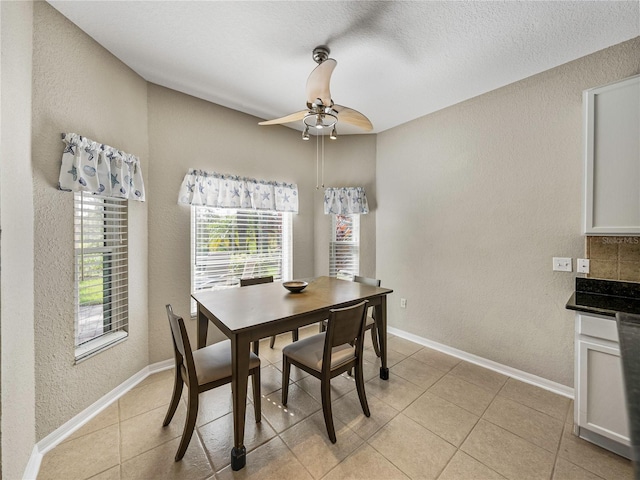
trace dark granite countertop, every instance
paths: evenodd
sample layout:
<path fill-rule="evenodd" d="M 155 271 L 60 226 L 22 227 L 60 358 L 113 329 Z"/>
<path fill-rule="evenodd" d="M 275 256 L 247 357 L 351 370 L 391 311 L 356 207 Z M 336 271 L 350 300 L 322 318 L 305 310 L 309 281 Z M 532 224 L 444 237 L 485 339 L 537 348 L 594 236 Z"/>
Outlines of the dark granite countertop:
<path fill-rule="evenodd" d="M 566 308 L 568 309 L 607 316 L 615 317 L 616 312 L 622 312 L 640 314 L 640 283 L 614 281 L 585 278 L 576 278 L 576 290 L 567 303 Z"/>

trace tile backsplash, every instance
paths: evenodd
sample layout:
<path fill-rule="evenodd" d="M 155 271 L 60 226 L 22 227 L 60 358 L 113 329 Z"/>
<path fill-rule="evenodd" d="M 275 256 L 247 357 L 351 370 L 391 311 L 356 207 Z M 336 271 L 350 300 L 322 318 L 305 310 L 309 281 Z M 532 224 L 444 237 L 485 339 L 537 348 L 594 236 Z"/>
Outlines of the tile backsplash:
<path fill-rule="evenodd" d="M 586 277 L 622 281 L 640 282 L 640 237 L 598 236 L 586 236 L 586 256 L 590 261 L 590 272 Z"/>

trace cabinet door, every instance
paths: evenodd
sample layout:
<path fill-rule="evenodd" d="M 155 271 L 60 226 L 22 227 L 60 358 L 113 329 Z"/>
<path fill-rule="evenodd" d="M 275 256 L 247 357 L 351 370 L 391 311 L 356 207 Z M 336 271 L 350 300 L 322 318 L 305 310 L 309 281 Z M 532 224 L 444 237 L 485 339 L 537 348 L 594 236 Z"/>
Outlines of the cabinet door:
<path fill-rule="evenodd" d="M 585 181 L 584 234 L 617 234 L 621 235 L 640 234 L 640 75 L 613 84 L 584 91 L 585 151 Z"/>
<path fill-rule="evenodd" d="M 619 350 L 615 348 L 598 343 L 578 340 L 579 384 L 580 391 L 578 397 L 579 422 L 580 426 L 625 445 L 630 445 L 628 425 L 622 373 Z"/>

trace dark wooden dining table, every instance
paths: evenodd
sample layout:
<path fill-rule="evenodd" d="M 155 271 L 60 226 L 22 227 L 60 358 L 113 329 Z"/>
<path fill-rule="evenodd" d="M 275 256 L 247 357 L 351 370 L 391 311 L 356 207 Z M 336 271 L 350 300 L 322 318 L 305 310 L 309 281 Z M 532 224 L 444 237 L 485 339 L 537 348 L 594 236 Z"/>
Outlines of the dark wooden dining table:
<path fill-rule="evenodd" d="M 231 453 L 231 465 L 233 470 L 239 470 L 246 465 L 246 449 L 244 445 L 244 433 L 250 348 L 251 342 L 323 320 L 329 317 L 329 309 L 349 306 L 366 299 L 374 308 L 381 355 L 380 378 L 386 380 L 390 377 L 387 365 L 387 326 L 386 297 L 394 290 L 323 276 L 307 280 L 309 284 L 301 293 L 291 293 L 279 282 L 256 285 L 249 287 L 210 291 L 200 291 L 192 294 L 192 298 L 197 302 L 197 347 L 202 349 L 206 344 L 209 321 L 213 323 L 231 340 L 234 443 Z"/>

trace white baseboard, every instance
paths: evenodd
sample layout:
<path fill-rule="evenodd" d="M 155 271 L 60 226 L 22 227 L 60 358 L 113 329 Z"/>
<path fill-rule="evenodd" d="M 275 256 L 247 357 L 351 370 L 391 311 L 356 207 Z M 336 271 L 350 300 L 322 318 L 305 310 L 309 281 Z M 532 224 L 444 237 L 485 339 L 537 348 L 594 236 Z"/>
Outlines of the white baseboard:
<path fill-rule="evenodd" d="M 164 361 L 149 365 L 135 374 L 58 428 L 44 438 L 35 445 L 23 476 L 23 480 L 35 480 L 38 474 L 43 455 L 55 447 L 80 428 L 133 388 L 142 381 L 151 375 L 174 367 L 174 359 L 169 359 Z"/>
<path fill-rule="evenodd" d="M 516 379 L 566 397 L 574 399 L 574 389 L 569 387 L 549 380 L 475 355 L 454 348 L 392 327 L 388 327 L 388 332 L 394 335 L 447 354 Z"/>
<path fill-rule="evenodd" d="M 34 445 L 32 452 L 24 472 L 23 476 L 23 480 L 36 480 L 39 472 L 40 465 L 42 460 L 43 454 L 39 452 L 37 445 Z"/>

